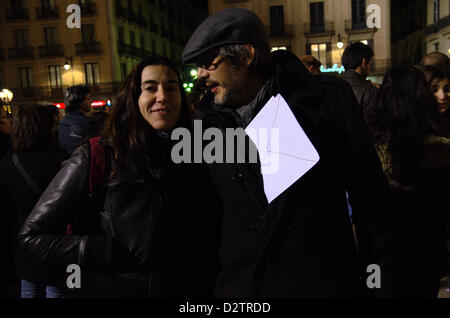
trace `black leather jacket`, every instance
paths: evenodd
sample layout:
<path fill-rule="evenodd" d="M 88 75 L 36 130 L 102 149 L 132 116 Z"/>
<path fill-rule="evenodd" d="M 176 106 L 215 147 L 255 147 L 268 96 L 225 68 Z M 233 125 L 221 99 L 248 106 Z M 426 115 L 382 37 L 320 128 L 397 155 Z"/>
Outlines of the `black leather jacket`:
<path fill-rule="evenodd" d="M 175 165 L 169 160 L 165 160 L 168 164 L 165 176 L 160 180 L 156 180 L 137 168 L 131 161 L 127 161 L 120 173 L 111 178 L 101 192 L 93 195 L 89 191 L 90 148 L 85 145 L 76 150 L 70 159 L 63 163 L 63 167 L 42 196 L 19 233 L 19 242 L 24 250 L 39 261 L 66 267 L 70 264 L 78 264 L 89 272 L 128 272 L 152 274 L 153 295 L 162 296 L 178 296 L 184 295 L 211 296 L 218 263 L 218 202 L 210 192 L 206 172 L 200 167 Z M 75 218 L 82 227 L 73 235 L 67 235 L 55 232 L 56 225 L 72 223 Z M 107 171 L 114 167 L 114 160 L 107 160 Z M 201 200 L 196 200 L 196 193 L 207 193 Z M 101 204 L 88 204 L 93 201 Z"/>

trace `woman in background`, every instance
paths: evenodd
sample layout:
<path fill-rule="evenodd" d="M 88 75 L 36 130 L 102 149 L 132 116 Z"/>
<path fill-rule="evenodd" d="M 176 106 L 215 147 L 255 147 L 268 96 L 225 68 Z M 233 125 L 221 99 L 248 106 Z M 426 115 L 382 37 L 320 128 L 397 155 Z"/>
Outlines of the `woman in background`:
<path fill-rule="evenodd" d="M 45 189 L 60 169 L 62 161 L 66 159 L 65 153 L 59 149 L 56 133 L 57 118 L 52 108 L 36 105 L 19 107 L 15 112 L 12 120 L 11 137 L 12 148 L 13 152 L 6 155 L 0 164 L 0 193 L 2 205 L 2 223 L 9 223 L 8 229 L 2 230 L 9 232 L 10 237 L 15 236 Z M 58 277 L 52 269 L 43 265 L 33 263 L 23 255 L 11 238 L 7 244 L 5 241 L 5 249 L 9 247 L 11 251 L 10 255 L 14 255 L 16 273 L 21 282 L 21 298 L 56 298 L 65 297 L 64 280 Z M 66 230 L 62 226 L 61 231 Z"/>
<path fill-rule="evenodd" d="M 403 281 L 404 296 L 437 297 L 441 278 L 446 276 L 447 264 L 445 241 L 444 220 L 449 211 L 450 187 L 450 143 L 448 139 L 436 136 L 434 120 L 437 114 L 436 102 L 422 72 L 412 67 L 398 67 L 388 72 L 373 105 L 370 109 L 366 119 L 385 173 L 390 183 L 391 199 L 395 213 L 392 217 L 397 223 L 398 234 L 402 245 L 403 276 L 398 278 Z"/>

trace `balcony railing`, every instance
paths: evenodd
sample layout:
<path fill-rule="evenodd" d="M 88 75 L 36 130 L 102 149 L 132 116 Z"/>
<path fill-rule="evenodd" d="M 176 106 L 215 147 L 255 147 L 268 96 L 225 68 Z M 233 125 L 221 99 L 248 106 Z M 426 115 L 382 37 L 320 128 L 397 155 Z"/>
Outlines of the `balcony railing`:
<path fill-rule="evenodd" d="M 96 55 L 101 54 L 102 51 L 100 42 L 92 42 L 88 43 L 79 43 L 75 44 L 76 54 L 80 56 L 87 55 Z"/>
<path fill-rule="evenodd" d="M 28 20 L 29 18 L 29 13 L 28 8 L 17 8 L 13 9 L 7 9 L 6 12 L 6 18 L 8 21 L 17 20 Z"/>
<path fill-rule="evenodd" d="M 382 75 L 386 74 L 389 69 L 391 68 L 392 64 L 390 59 L 376 59 L 371 66 L 370 75 Z"/>
<path fill-rule="evenodd" d="M 346 33 L 350 34 L 355 33 L 361 33 L 374 32 L 378 29 L 374 28 L 369 28 L 367 27 L 367 23 L 364 21 L 358 21 L 354 22 L 350 19 L 351 20 L 345 20 L 345 29 Z"/>
<path fill-rule="evenodd" d="M 119 41 L 118 46 L 118 51 L 119 55 L 129 57 L 133 56 L 133 50 L 132 46 L 124 43 L 120 43 Z"/>
<path fill-rule="evenodd" d="M 8 48 L 8 55 L 9 59 L 34 59 L 35 57 L 34 51 L 34 47 L 26 47 L 22 48 L 17 47 L 13 48 Z"/>
<path fill-rule="evenodd" d="M 81 11 L 81 15 L 84 16 L 94 16 L 97 12 L 97 10 L 96 3 L 89 2 L 89 3 L 82 4 L 80 5 Z"/>
<path fill-rule="evenodd" d="M 62 45 L 51 45 L 47 46 L 39 46 L 38 48 L 39 56 L 42 57 L 49 57 L 64 56 L 64 52 L 63 47 Z"/>
<path fill-rule="evenodd" d="M 19 90 L 15 90 L 19 92 L 19 97 L 26 97 L 24 98 L 31 97 L 39 97 L 41 94 L 40 89 L 36 87 L 30 87 L 26 88 L 20 88 Z"/>
<path fill-rule="evenodd" d="M 449 25 L 450 25 L 450 15 L 447 16 L 439 20 L 437 23 L 433 24 L 427 26 L 425 30 L 425 34 L 428 35 L 435 33 L 436 33 L 441 29 Z"/>
<path fill-rule="evenodd" d="M 266 31 L 269 35 L 271 37 L 293 37 L 294 35 L 294 25 L 289 24 L 285 24 L 278 27 L 273 26 L 275 25 L 270 26 L 266 26 Z"/>
<path fill-rule="evenodd" d="M 335 23 L 332 21 L 328 21 L 321 25 L 314 25 L 310 23 L 305 23 L 304 26 L 304 34 L 307 36 L 317 36 L 330 35 L 334 35 L 335 33 Z"/>
<path fill-rule="evenodd" d="M 53 7 L 36 7 L 36 15 L 37 19 L 43 19 L 54 18 L 58 18 L 59 16 L 59 11 L 57 6 Z"/>
<path fill-rule="evenodd" d="M 129 19 L 130 21 L 135 23 L 145 28 L 147 28 L 147 21 L 143 16 L 130 12 L 129 15 Z"/>

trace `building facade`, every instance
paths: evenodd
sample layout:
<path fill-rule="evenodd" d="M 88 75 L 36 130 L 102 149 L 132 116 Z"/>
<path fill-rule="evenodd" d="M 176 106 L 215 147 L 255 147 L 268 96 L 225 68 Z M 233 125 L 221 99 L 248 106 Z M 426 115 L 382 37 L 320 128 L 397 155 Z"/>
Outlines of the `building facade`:
<path fill-rule="evenodd" d="M 450 54 L 450 0 L 427 0 L 427 11 L 426 9 L 427 26 L 425 30 L 426 38 L 426 53 L 437 52 L 441 52 L 446 54 Z"/>
<path fill-rule="evenodd" d="M 160 0 L 6 0 L 0 2 L 0 88 L 7 88 L 14 93 L 13 105 L 19 105 L 45 101 L 53 103 L 63 102 L 63 90 L 72 85 L 89 84 L 96 99 L 112 99 L 127 75 L 138 62 L 150 54 L 159 54 L 170 58 L 181 66 L 180 58 L 182 50 L 189 37 L 198 25 L 208 14 L 206 1 L 196 0 L 182 0 L 178 1 Z M 81 28 L 68 28 L 67 20 L 73 21 L 71 17 L 72 12 L 67 12 L 68 8 L 73 2 L 81 7 Z"/>
<path fill-rule="evenodd" d="M 325 0 L 321 1 L 313 0 L 209 0 L 209 9 L 211 14 L 229 7 L 242 7 L 252 10 L 261 18 L 265 25 L 270 38 L 270 44 L 273 49 L 287 49 L 298 56 L 309 54 L 316 56 L 329 71 L 334 66 L 334 70 L 341 68 L 341 57 L 346 46 L 357 41 L 362 41 L 373 48 L 375 55 L 375 61 L 372 71 L 373 75 L 383 75 L 391 65 L 390 18 L 390 5 L 389 0 Z M 366 11 L 370 4 L 376 4 L 380 9 L 378 19 L 380 23 L 379 28 L 369 28 L 367 22 L 372 13 Z M 343 41 L 343 47 L 339 48 L 337 43 Z"/>
<path fill-rule="evenodd" d="M 391 30 L 392 34 L 392 65 L 418 65 L 426 52 L 425 31 L 427 21 L 427 17 L 425 13 L 427 10 L 427 0 L 391 0 L 391 16 L 392 26 Z"/>

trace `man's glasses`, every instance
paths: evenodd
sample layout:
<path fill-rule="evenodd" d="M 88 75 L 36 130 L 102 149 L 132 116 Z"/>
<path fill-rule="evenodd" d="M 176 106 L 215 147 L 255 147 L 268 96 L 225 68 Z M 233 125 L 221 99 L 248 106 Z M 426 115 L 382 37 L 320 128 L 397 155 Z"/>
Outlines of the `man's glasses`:
<path fill-rule="evenodd" d="M 209 70 L 214 70 L 223 62 L 224 58 L 218 55 L 218 51 L 214 51 L 201 57 L 197 63 L 197 66 L 204 69 Z M 219 57 L 219 59 L 214 63 L 213 63 L 216 58 Z"/>

